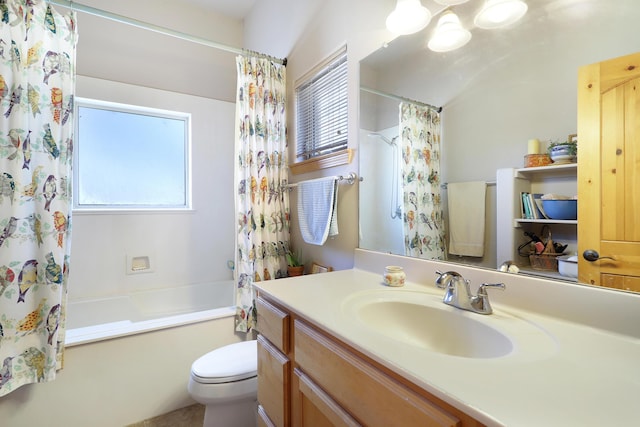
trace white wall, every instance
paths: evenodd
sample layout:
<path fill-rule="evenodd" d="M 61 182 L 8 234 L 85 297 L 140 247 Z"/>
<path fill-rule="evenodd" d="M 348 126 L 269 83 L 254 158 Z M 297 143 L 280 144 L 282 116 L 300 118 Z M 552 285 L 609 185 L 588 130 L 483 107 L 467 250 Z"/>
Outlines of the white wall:
<path fill-rule="evenodd" d="M 403 197 L 400 174 L 401 168 L 401 155 L 398 136 L 398 126 L 390 128 L 370 131 L 363 128 L 360 132 L 359 159 L 360 163 L 360 174 L 362 178 L 359 189 L 359 207 L 361 214 L 359 220 L 359 247 L 380 252 L 389 252 L 395 254 L 404 254 L 405 249 L 404 238 L 404 226 L 401 209 L 403 202 Z M 381 135 L 396 145 L 390 145 L 380 137 L 371 135 Z"/>
<path fill-rule="evenodd" d="M 311 0 L 307 2 L 296 0 L 260 0 L 256 5 L 250 16 L 246 19 L 245 46 L 250 49 L 281 57 L 287 57 L 288 111 L 289 158 L 293 158 L 295 128 L 293 119 L 294 103 L 293 89 L 296 81 L 320 62 L 344 45 L 348 45 L 349 115 L 349 147 L 356 150 L 353 162 L 349 165 L 335 167 L 317 172 L 290 177 L 292 182 L 322 176 L 345 175 L 353 171 L 359 174 L 358 149 L 359 128 L 358 123 L 359 61 L 392 37 L 385 28 L 385 18 L 395 7 L 395 0 L 382 0 L 373 2 L 368 0 Z M 338 210 L 339 235 L 328 240 L 323 247 L 303 244 L 296 220 L 296 192 L 291 192 L 292 226 L 292 239 L 294 247 L 302 247 L 304 260 L 314 260 L 338 269 L 344 269 L 353 267 L 353 249 L 358 246 L 358 185 L 341 185 L 339 189 Z M 297 40 L 292 37 L 298 33 L 300 28 L 304 28 Z M 307 10 L 300 10 L 305 5 Z"/>
<path fill-rule="evenodd" d="M 192 158 L 193 212 L 176 214 L 145 214 L 77 215 L 73 216 L 70 298 L 89 298 L 131 291 L 229 279 L 231 274 L 226 265 L 227 260 L 234 258 L 235 224 L 233 189 L 234 141 L 235 55 L 84 13 L 78 11 L 77 96 L 192 113 Z M 124 16 L 236 47 L 242 47 L 243 22 L 204 10 L 186 6 L 182 0 L 82 0 L 83 4 Z M 124 275 L 126 255 L 151 255 L 154 273 L 129 276 Z"/>
<path fill-rule="evenodd" d="M 193 212 L 73 214 L 71 265 L 69 283 L 69 298 L 73 300 L 123 294 L 136 291 L 231 279 L 233 274 L 227 267 L 227 260 L 234 260 L 235 218 L 233 187 L 230 183 L 233 175 L 234 155 L 233 144 L 235 105 L 229 102 L 108 81 L 78 75 L 77 96 L 191 113 L 192 151 L 192 184 Z M 125 274 L 127 255 L 137 256 L 150 255 L 153 272 L 133 275 Z"/>
<path fill-rule="evenodd" d="M 235 98 L 236 78 L 234 54 L 79 12 L 78 22 L 79 36 L 77 56 L 77 74 L 143 86 L 156 88 L 233 102 Z M 80 3 L 113 13 L 217 42 L 226 45 L 241 48 L 243 44 L 243 21 L 216 14 L 207 10 L 185 5 L 185 0 L 82 0 Z"/>

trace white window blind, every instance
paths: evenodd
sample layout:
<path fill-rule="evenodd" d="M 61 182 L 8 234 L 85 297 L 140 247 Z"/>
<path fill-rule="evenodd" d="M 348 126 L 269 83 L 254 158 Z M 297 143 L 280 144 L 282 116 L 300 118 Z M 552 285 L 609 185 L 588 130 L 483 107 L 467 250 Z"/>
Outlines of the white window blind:
<path fill-rule="evenodd" d="M 347 58 L 346 49 L 343 49 L 324 66 L 296 88 L 296 128 L 297 160 L 301 161 L 346 149 L 348 144 L 347 135 Z"/>

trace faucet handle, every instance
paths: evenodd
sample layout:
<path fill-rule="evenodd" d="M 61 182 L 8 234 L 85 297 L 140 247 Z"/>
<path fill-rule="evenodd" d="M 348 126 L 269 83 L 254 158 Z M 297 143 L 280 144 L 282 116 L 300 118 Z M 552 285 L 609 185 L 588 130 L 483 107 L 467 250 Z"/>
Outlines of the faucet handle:
<path fill-rule="evenodd" d="M 507 287 L 504 283 L 500 283 L 492 284 L 484 283 L 479 287 L 478 291 L 477 296 L 474 297 L 471 305 L 476 313 L 485 314 L 490 314 L 494 311 L 490 303 L 487 292 L 487 288 L 493 288 L 503 290 Z"/>
<path fill-rule="evenodd" d="M 493 284 L 485 283 L 479 287 L 478 292 L 478 296 L 484 296 L 484 297 L 488 296 L 486 289 L 489 288 L 493 288 L 501 290 L 504 290 L 507 286 L 503 283 L 497 283 Z"/>
<path fill-rule="evenodd" d="M 435 284 L 439 288 L 444 289 L 452 286 L 451 283 L 454 278 L 458 277 L 463 278 L 460 274 L 454 271 L 443 272 L 436 270 L 435 274 L 439 276 L 436 280 Z"/>

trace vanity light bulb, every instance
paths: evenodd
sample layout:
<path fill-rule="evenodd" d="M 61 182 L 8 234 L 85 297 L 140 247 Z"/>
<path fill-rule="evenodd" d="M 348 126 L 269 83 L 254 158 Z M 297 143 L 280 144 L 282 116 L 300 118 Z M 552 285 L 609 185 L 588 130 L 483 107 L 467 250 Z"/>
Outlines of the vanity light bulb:
<path fill-rule="evenodd" d="M 431 19 L 431 14 L 429 10 L 421 4 L 420 0 L 398 0 L 396 8 L 386 19 L 386 26 L 389 31 L 398 35 L 405 35 L 414 33 L 420 31 L 428 25 Z"/>
<path fill-rule="evenodd" d="M 477 14 L 474 20 L 474 24 L 478 27 L 484 29 L 493 29 L 507 26 L 517 21 L 524 16 L 528 9 L 527 5 L 524 1 L 518 0 L 487 0 L 481 11 Z"/>
<path fill-rule="evenodd" d="M 440 17 L 437 27 L 428 43 L 428 48 L 433 51 L 438 52 L 448 52 L 460 48 L 469 42 L 471 38 L 471 33 L 462 27 L 458 17 L 455 13 L 449 11 Z"/>
<path fill-rule="evenodd" d="M 446 6 L 452 6 L 461 4 L 465 3 L 470 0 L 433 0 L 437 3 Z"/>

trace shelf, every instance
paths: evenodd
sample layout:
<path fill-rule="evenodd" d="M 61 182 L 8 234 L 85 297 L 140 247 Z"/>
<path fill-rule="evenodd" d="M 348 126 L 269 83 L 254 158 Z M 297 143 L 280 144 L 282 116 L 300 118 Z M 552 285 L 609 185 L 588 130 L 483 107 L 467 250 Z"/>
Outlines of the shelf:
<path fill-rule="evenodd" d="M 554 229 L 555 235 L 560 238 L 573 250 L 577 245 L 577 230 L 578 220 L 564 220 L 540 218 L 522 218 L 522 192 L 535 193 L 548 193 L 555 192 L 559 194 L 573 192 L 577 186 L 577 162 L 564 164 L 525 168 L 508 168 L 498 169 L 496 176 L 498 190 L 496 196 L 496 204 L 499 208 L 497 214 L 497 224 L 505 226 L 498 226 L 496 232 L 496 259 L 500 261 L 519 259 L 518 247 L 522 242 L 522 231 L 530 231 L 535 228 L 548 226 Z M 527 265 L 522 268 L 524 273 L 549 278 L 571 281 L 573 279 L 562 276 L 557 272 L 536 270 Z"/>
<path fill-rule="evenodd" d="M 577 163 L 569 163 L 563 164 L 546 166 L 525 168 L 520 168 L 515 170 L 516 176 L 521 178 L 534 176 L 539 175 L 550 176 L 548 177 L 557 176 L 575 176 L 577 172 Z"/>
<path fill-rule="evenodd" d="M 577 278 L 574 278 L 561 275 L 559 272 L 555 271 L 540 270 L 534 269 L 530 267 L 524 266 L 526 267 L 519 267 L 521 273 L 525 273 L 529 275 L 532 275 L 549 278 L 573 282 L 577 282 Z"/>
<path fill-rule="evenodd" d="M 530 219 L 519 218 L 515 219 L 516 224 L 517 223 L 530 223 L 553 224 L 564 224 L 577 225 L 577 220 L 565 220 L 543 219 Z"/>

